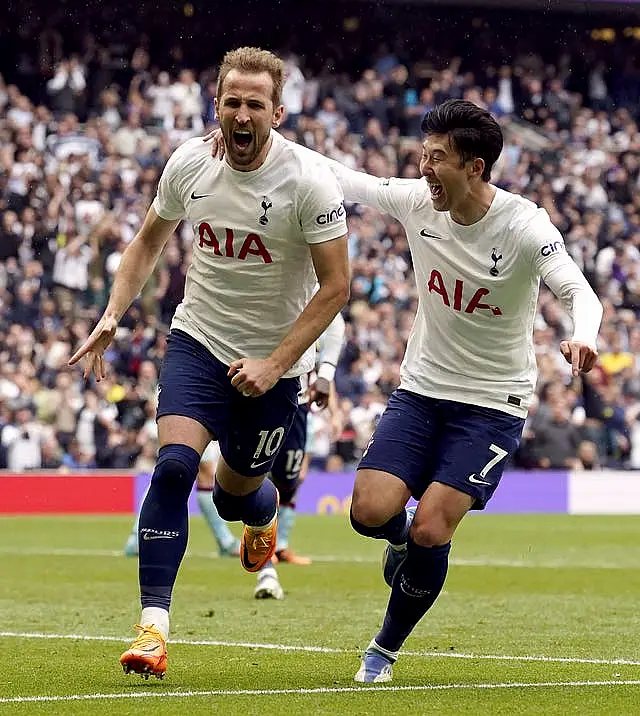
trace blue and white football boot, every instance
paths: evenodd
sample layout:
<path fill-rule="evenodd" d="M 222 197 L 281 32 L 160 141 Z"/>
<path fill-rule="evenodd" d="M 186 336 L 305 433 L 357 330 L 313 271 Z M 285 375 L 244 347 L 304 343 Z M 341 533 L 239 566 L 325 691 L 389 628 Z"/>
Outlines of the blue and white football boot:
<path fill-rule="evenodd" d="M 382 683 L 392 681 L 392 666 L 398 658 L 398 652 L 392 652 L 381 648 L 373 639 L 363 655 L 360 667 L 353 680 L 359 683 Z"/>

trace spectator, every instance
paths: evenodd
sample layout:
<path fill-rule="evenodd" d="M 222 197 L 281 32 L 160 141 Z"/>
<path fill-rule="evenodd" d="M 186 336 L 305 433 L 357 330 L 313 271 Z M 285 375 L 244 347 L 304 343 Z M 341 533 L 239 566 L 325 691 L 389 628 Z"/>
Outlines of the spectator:
<path fill-rule="evenodd" d="M 68 113 L 75 113 L 80 110 L 82 94 L 86 87 L 86 83 L 83 69 L 77 58 L 73 57 L 69 60 L 62 60 L 57 66 L 53 77 L 47 84 L 47 90 L 51 98 L 51 108 L 56 118 Z"/>
<path fill-rule="evenodd" d="M 43 434 L 43 428 L 35 422 L 31 405 L 16 406 L 10 423 L 4 426 L 1 437 L 2 443 L 7 452 L 7 469 L 16 472 L 40 468 L 42 464 L 42 453 L 41 449 Z"/>

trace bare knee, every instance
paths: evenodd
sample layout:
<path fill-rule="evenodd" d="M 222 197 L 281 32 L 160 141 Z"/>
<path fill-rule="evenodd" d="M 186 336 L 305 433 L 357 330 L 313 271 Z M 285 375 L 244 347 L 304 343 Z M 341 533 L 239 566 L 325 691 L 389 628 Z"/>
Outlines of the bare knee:
<path fill-rule="evenodd" d="M 417 513 L 411 526 L 410 531 L 410 538 L 418 545 L 424 547 L 431 547 L 447 544 L 451 539 L 459 522 L 448 520 L 443 513 L 435 512 L 422 514 Z"/>
<path fill-rule="evenodd" d="M 373 527 L 381 526 L 404 508 L 410 496 L 407 486 L 398 478 L 387 473 L 371 470 L 359 470 L 357 475 L 352 498 L 351 511 L 353 519 L 366 526 Z"/>
<path fill-rule="evenodd" d="M 355 493 L 351 505 L 351 514 L 353 519 L 362 524 L 369 527 L 377 527 L 385 524 L 392 515 L 387 516 L 387 511 L 379 501 L 365 497 L 357 499 Z"/>

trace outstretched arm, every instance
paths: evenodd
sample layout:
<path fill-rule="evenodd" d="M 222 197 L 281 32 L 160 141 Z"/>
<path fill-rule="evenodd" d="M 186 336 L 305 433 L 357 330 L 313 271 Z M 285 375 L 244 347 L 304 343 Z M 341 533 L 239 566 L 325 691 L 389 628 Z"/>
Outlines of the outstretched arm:
<path fill-rule="evenodd" d="M 116 273 L 108 304 L 103 315 L 89 337 L 70 359 L 69 365 L 73 365 L 80 361 L 83 357 L 87 356 L 84 374 L 85 380 L 93 370 L 98 381 L 105 377 L 104 352 L 113 339 L 119 321 L 150 276 L 166 243 L 174 231 L 179 221 L 162 219 L 152 206 L 148 211 L 141 229 L 125 251 Z"/>
<path fill-rule="evenodd" d="M 427 194 L 427 188 L 422 180 L 414 179 L 381 178 L 362 172 L 353 170 L 336 161 L 318 153 L 322 161 L 333 173 L 341 187 L 346 201 L 371 206 L 383 213 L 387 213 L 401 220 L 409 213 L 415 202 L 420 200 L 422 196 Z M 203 141 L 211 141 L 211 152 L 214 157 L 223 158 L 225 149 L 222 131 L 216 128 L 203 137 Z"/>

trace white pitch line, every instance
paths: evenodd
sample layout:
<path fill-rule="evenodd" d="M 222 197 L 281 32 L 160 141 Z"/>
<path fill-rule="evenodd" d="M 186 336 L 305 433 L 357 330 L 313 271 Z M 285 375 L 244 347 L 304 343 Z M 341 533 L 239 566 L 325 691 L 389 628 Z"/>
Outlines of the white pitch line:
<path fill-rule="evenodd" d="M 480 654 L 453 652 L 433 652 L 401 651 L 403 656 L 426 658 L 453 658 L 471 660 L 512 661 L 582 664 L 640 666 L 640 661 L 623 659 L 610 659 L 567 657 L 559 657 L 528 655 Z M 337 648 L 309 645 L 291 645 L 270 643 L 236 642 L 217 640 L 172 639 L 168 643 L 192 646 L 215 646 L 231 648 L 257 649 L 290 652 L 341 654 L 360 654 L 362 650 Z M 20 632 L 0 631 L 0 638 L 91 641 L 126 643 L 131 641 L 131 637 L 121 637 L 102 635 L 65 634 L 30 632 Z"/>
<path fill-rule="evenodd" d="M 115 693 L 75 694 L 64 696 L 21 696 L 0 698 L 0 703 L 55 702 L 103 700 L 138 698 L 183 698 L 225 696 L 264 696 L 287 695 L 306 695 L 381 692 L 404 692 L 470 690 L 524 689 L 529 688 L 571 688 L 625 686 L 640 686 L 640 680 L 610 680 L 604 681 L 525 682 L 486 683 L 472 684 L 461 683 L 449 684 L 393 686 L 329 687 L 289 689 L 221 690 L 197 691 L 154 691 Z"/>
<path fill-rule="evenodd" d="M 555 561 L 515 560 L 496 558 L 464 558 L 452 557 L 449 562 L 453 566 L 487 568 L 487 567 L 498 568 L 553 569 L 594 569 L 613 570 L 632 569 L 636 568 L 634 564 L 621 565 L 608 562 L 592 562 L 588 563 Z M 11 556 L 83 557 L 94 557 L 125 558 L 121 550 L 65 548 L 14 547 L 0 547 L 0 554 Z M 359 563 L 368 564 L 380 562 L 380 556 L 356 555 L 310 555 L 312 561 L 320 563 L 339 563 L 348 564 Z M 219 555 L 214 552 L 193 551 L 186 556 L 209 559 L 219 559 Z"/>

